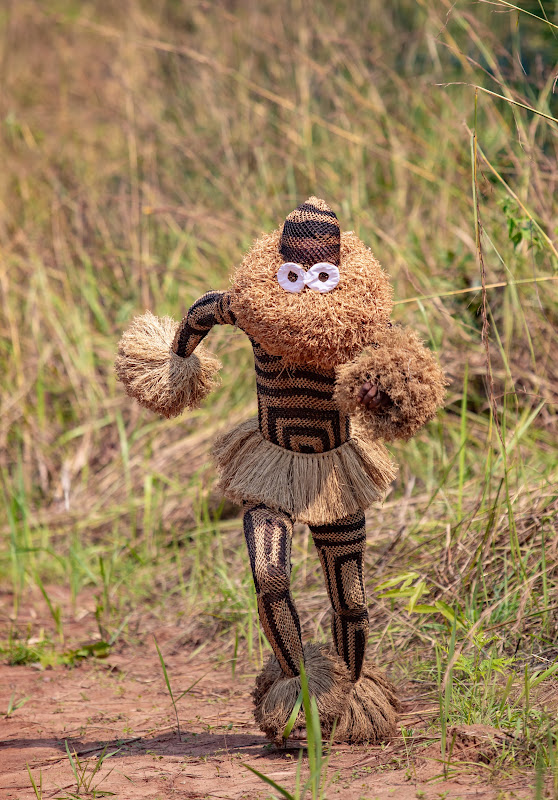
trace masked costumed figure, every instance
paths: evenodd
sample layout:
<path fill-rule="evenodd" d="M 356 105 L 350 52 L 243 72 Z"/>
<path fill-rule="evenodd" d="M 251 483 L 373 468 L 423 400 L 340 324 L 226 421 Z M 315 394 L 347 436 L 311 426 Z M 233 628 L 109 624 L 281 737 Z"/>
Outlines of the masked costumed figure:
<path fill-rule="evenodd" d="M 395 689 L 379 669 L 365 661 L 369 619 L 362 571 L 366 538 L 364 510 L 382 498 L 395 476 L 395 467 L 382 441 L 410 437 L 433 416 L 443 400 L 445 381 L 440 367 L 412 330 L 391 324 L 392 288 L 374 255 L 353 232 L 341 233 L 336 215 L 324 201 L 312 196 L 289 215 L 281 227 L 256 241 L 233 276 L 229 291 L 210 291 L 194 303 L 180 324 L 148 314 L 135 319 L 121 340 L 115 369 L 130 395 L 152 410 L 170 418 L 195 405 L 211 390 L 219 364 L 204 348 L 202 340 L 214 324 L 236 326 L 245 332 L 253 345 L 259 414 L 226 434 L 215 443 L 214 454 L 224 495 L 243 506 L 245 535 L 256 591 L 260 621 L 274 653 L 258 677 L 254 693 L 256 721 L 269 737 L 279 742 L 300 691 L 300 666 L 303 661 L 311 693 L 316 698 L 323 733 L 328 736 L 335 722 L 336 741 L 376 742 L 388 739 L 396 730 L 397 699 Z M 298 614 L 290 589 L 292 525 L 298 521 L 308 524 L 319 556 L 332 609 L 332 646 L 303 644 Z M 305 724 L 302 711 L 294 729 Z"/>

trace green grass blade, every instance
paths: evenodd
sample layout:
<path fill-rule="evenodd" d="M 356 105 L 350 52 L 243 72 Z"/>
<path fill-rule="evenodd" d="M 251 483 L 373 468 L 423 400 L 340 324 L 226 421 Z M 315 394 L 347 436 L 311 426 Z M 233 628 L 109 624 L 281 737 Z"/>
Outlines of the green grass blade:
<path fill-rule="evenodd" d="M 35 796 L 38 800 L 42 800 L 42 774 L 40 771 L 40 791 L 33 777 L 28 763 L 26 761 L 26 766 L 31 783 Z"/>
<path fill-rule="evenodd" d="M 283 739 L 287 739 L 290 734 L 292 730 L 299 713 L 301 707 L 303 702 L 303 695 L 302 690 L 299 693 L 296 701 L 290 716 L 288 720 L 282 735 Z"/>
<path fill-rule="evenodd" d="M 153 637 L 158 655 L 161 665 L 164 677 L 165 682 L 171 699 L 174 704 L 174 698 L 170 682 L 167 671 L 165 662 L 157 642 L 155 635 Z"/>
<path fill-rule="evenodd" d="M 70 751 L 67 740 L 65 740 L 65 747 L 66 751 L 71 767 L 73 773 L 78 787 L 78 792 L 81 785 L 81 777 L 78 773 L 77 766 L 75 761 Z"/>
<path fill-rule="evenodd" d="M 204 675 L 203 675 L 192 683 L 186 690 L 182 691 L 180 695 L 179 695 L 175 698 L 175 702 L 177 702 L 194 688 L 207 674 L 206 672 Z"/>
<path fill-rule="evenodd" d="M 529 679 L 529 691 L 535 688 L 542 682 L 547 679 L 551 677 L 558 672 L 558 660 L 553 665 L 541 672 L 536 674 L 533 678 Z"/>
<path fill-rule="evenodd" d="M 286 789 L 280 785 L 264 774 L 247 764 L 243 762 L 243 766 L 253 773 L 263 781 L 273 788 L 283 797 L 287 800 L 297 800 L 297 798 Z"/>

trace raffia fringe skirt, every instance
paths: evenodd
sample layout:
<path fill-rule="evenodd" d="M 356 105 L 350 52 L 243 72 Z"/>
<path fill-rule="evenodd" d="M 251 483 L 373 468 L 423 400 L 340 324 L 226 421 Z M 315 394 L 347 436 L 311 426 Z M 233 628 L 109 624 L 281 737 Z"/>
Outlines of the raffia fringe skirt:
<path fill-rule="evenodd" d="M 259 429 L 257 417 L 241 424 L 215 442 L 213 452 L 220 475 L 219 487 L 228 499 L 240 504 L 244 501 L 263 503 L 275 510 L 285 510 L 296 520 L 313 525 L 326 524 L 365 509 L 373 502 L 383 499 L 386 491 L 396 474 L 396 467 L 383 444 L 364 440 L 354 436 L 338 448 L 322 453 L 312 454 L 292 452 L 270 442 L 263 437 Z"/>

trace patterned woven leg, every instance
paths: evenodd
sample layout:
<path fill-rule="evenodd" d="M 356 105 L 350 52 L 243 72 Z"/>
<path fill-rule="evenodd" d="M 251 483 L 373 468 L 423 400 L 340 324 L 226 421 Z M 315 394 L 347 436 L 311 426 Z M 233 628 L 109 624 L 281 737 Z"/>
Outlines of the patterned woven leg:
<path fill-rule="evenodd" d="M 286 513 L 273 511 L 263 504 L 253 505 L 245 503 L 244 529 L 256 591 L 260 621 L 266 636 L 285 675 L 291 677 L 299 675 L 300 670 L 299 666 L 303 658 L 300 623 L 290 590 L 292 520 Z"/>
<path fill-rule="evenodd" d="M 367 640 L 368 626 L 368 617 L 362 568 L 366 541 L 365 520 L 363 511 L 327 525 L 310 527 L 323 569 L 329 596 L 333 608 L 332 625 L 332 633 L 337 653 L 347 663 L 353 683 L 359 679 L 362 669 Z"/>

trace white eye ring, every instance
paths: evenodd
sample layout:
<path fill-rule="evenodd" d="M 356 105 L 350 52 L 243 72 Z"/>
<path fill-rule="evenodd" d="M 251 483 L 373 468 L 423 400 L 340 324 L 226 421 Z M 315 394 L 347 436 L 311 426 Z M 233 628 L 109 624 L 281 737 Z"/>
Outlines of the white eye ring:
<path fill-rule="evenodd" d="M 331 291 L 338 285 L 340 279 L 340 275 L 338 267 L 328 262 L 320 262 L 315 264 L 309 269 L 304 278 L 305 284 L 309 289 L 323 293 Z M 325 280 L 319 277 L 322 273 L 328 276 Z"/>
<path fill-rule="evenodd" d="M 292 293 L 300 293 L 304 287 L 306 274 L 303 268 L 298 264 L 291 262 L 287 262 L 282 264 L 277 273 L 277 278 L 280 285 L 285 291 Z M 296 280 L 292 280 L 289 276 L 292 275 L 296 275 Z"/>

